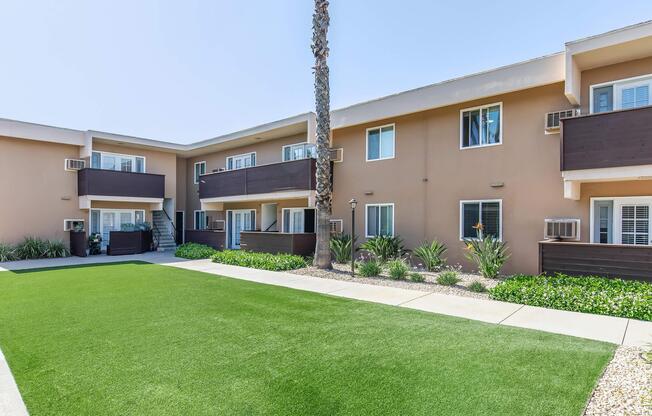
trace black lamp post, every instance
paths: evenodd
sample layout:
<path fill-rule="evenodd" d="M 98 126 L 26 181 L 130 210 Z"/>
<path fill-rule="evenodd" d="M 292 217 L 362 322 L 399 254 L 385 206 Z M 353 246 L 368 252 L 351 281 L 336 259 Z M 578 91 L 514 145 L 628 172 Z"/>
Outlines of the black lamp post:
<path fill-rule="evenodd" d="M 349 203 L 351 207 L 351 237 L 351 272 L 352 276 L 355 276 L 355 264 L 354 266 L 355 258 L 355 209 L 357 205 L 356 199 L 350 199 Z"/>

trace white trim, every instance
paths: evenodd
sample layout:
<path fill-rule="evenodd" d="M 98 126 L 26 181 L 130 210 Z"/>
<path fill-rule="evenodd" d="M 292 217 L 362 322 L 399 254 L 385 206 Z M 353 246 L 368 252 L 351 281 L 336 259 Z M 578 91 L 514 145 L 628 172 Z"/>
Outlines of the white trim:
<path fill-rule="evenodd" d="M 282 208 L 281 217 L 281 232 L 285 233 L 284 221 L 285 217 L 285 211 L 288 210 L 290 211 L 291 224 L 293 222 L 292 219 L 292 211 L 295 210 L 300 210 L 303 212 L 304 220 L 304 231 L 303 231 L 305 234 L 305 210 L 309 209 L 313 209 L 314 211 L 314 208 L 308 207 L 285 207 L 287 208 Z M 291 231 L 287 232 L 290 233 L 294 233 Z M 316 218 L 315 221 L 316 223 Z"/>
<path fill-rule="evenodd" d="M 102 167 L 102 158 L 106 155 L 124 158 L 132 159 L 133 164 L 131 168 L 135 169 L 136 163 L 136 158 L 143 158 L 143 172 L 137 172 L 134 170 L 131 171 L 131 173 L 147 173 L 146 162 L 147 158 L 145 156 L 136 154 L 126 154 L 104 151 L 91 149 L 91 153 L 90 164 L 92 168 L 92 153 L 100 153 L 100 169 L 104 169 Z M 116 171 L 122 171 L 117 169 L 116 169 Z"/>
<path fill-rule="evenodd" d="M 135 223 L 135 218 L 137 210 L 138 211 L 143 213 L 143 219 L 145 223 L 147 218 L 146 215 L 148 210 L 144 209 L 125 209 L 103 208 L 91 208 L 91 211 L 99 211 L 99 227 L 98 225 L 99 234 L 102 235 L 103 223 L 103 212 L 124 213 L 126 212 L 131 214 L 132 223 Z M 88 229 L 90 234 L 93 227 L 92 220 L 92 214 L 93 213 L 89 212 L 89 225 Z M 103 237 L 102 242 L 102 248 L 106 247 L 106 242 Z"/>
<path fill-rule="evenodd" d="M 590 229 L 590 243 L 601 244 L 606 243 L 599 243 L 594 241 L 595 237 L 594 229 L 595 225 L 594 223 L 595 219 L 594 205 L 596 201 L 613 201 L 612 224 L 612 245 L 644 246 L 640 244 L 622 244 L 622 211 L 621 209 L 623 205 L 646 205 L 650 206 L 648 233 L 648 246 L 652 246 L 652 196 L 623 196 L 621 197 L 590 197 L 590 221 L 589 225 Z"/>
<path fill-rule="evenodd" d="M 459 146 L 460 150 L 463 150 L 479 148 L 497 146 L 503 144 L 503 101 L 494 103 L 461 109 L 459 113 Z M 480 110 L 480 122 L 482 118 L 482 109 L 488 108 L 494 106 L 499 106 L 500 115 L 499 126 L 499 139 L 498 143 L 482 144 L 471 146 L 463 147 L 463 113 L 476 110 Z M 482 125 L 480 123 L 479 130 L 479 139 L 482 140 L 481 133 L 482 129 Z"/>
<path fill-rule="evenodd" d="M 85 210 L 88 209 L 96 209 L 91 206 L 93 201 L 123 202 L 129 202 L 151 204 L 153 205 L 148 208 L 151 210 L 162 210 L 164 199 L 162 198 L 131 197 L 121 196 L 88 195 L 78 197 L 79 203 L 79 209 Z"/>
<path fill-rule="evenodd" d="M 225 157 L 225 169 L 226 171 L 242 169 L 246 168 L 247 167 L 229 169 L 228 164 L 229 166 L 229 159 L 241 158 L 247 156 L 251 157 L 251 155 L 254 155 L 254 164 L 249 167 L 255 167 L 258 160 L 257 155 L 255 151 L 251 152 L 248 152 L 240 154 Z"/>
<path fill-rule="evenodd" d="M 73 229 L 71 228 L 67 228 L 66 225 L 69 222 L 80 222 L 84 223 L 84 228 L 86 224 L 86 221 L 83 219 L 64 219 L 64 232 L 66 231 L 70 231 Z"/>
<path fill-rule="evenodd" d="M 612 99 L 612 111 L 617 111 L 622 110 L 621 106 L 622 106 L 620 94 L 617 94 L 616 88 L 617 84 L 622 84 L 639 81 L 643 81 L 649 79 L 650 83 L 648 84 L 652 84 L 652 73 L 643 75 L 621 79 L 604 82 L 595 84 L 591 84 L 589 88 L 589 113 L 594 115 L 594 89 L 597 88 L 609 86 L 613 86 Z M 650 85 L 650 90 L 649 92 L 652 97 L 652 85 Z M 616 101 L 618 96 L 618 102 Z"/>
<path fill-rule="evenodd" d="M 644 180 L 652 179 L 652 165 L 640 165 L 636 166 L 628 166 L 590 169 L 572 170 L 562 171 L 562 178 L 566 181 L 579 181 L 583 182 L 637 180 L 646 179 Z"/>
<path fill-rule="evenodd" d="M 204 166 L 204 174 L 206 174 L 207 169 L 206 165 L 206 161 L 198 161 L 200 162 L 195 162 L 193 165 L 193 182 L 194 184 L 198 184 L 199 182 L 199 177 L 203 175 L 203 174 L 200 173 L 198 176 L 196 173 L 196 166 L 199 165 L 203 164 Z"/>
<path fill-rule="evenodd" d="M 310 157 L 305 157 L 301 159 L 293 159 L 285 160 L 285 148 L 290 147 L 290 148 L 299 145 L 310 145 L 314 147 L 315 149 L 315 157 L 316 155 L 316 145 L 317 144 L 306 141 L 304 142 L 295 143 L 291 144 L 283 145 L 282 148 L 281 153 L 282 151 L 281 158 L 282 162 L 285 162 L 297 160 L 310 159 Z"/>
<path fill-rule="evenodd" d="M 254 194 L 219 197 L 199 199 L 202 204 L 211 203 L 240 202 L 257 201 L 271 201 L 283 199 L 295 199 L 310 198 L 315 195 L 315 190 L 303 190 L 301 191 L 289 191 L 273 192 L 261 194 Z"/>
<path fill-rule="evenodd" d="M 376 236 L 369 235 L 368 230 L 368 207 L 372 207 L 392 206 L 392 225 L 391 236 L 395 236 L 395 203 L 371 203 L 369 204 L 365 204 L 365 238 L 372 238 Z M 380 216 L 380 210 L 379 213 Z"/>
<path fill-rule="evenodd" d="M 64 161 L 64 169 L 65 171 L 76 172 L 86 167 L 86 162 L 84 159 L 76 158 L 65 158 Z M 68 163 L 69 161 L 82 162 L 83 167 L 79 169 L 74 169 L 68 168 Z"/>
<path fill-rule="evenodd" d="M 330 223 L 338 223 L 341 225 L 339 226 L 342 233 L 343 233 L 343 219 L 330 219 Z M 333 232 L 331 229 L 331 233 Z"/>
<path fill-rule="evenodd" d="M 233 218 L 233 214 L 239 212 L 253 212 L 253 221 L 255 226 L 257 218 L 257 213 L 256 209 L 231 209 L 225 211 L 226 224 L 225 229 L 225 247 L 228 249 L 240 249 L 240 247 L 236 248 L 229 247 L 229 241 L 231 237 L 231 228 L 228 221 L 229 217 L 229 213 L 231 213 L 231 218 Z"/>
<path fill-rule="evenodd" d="M 480 199 L 478 200 L 460 200 L 459 207 L 459 237 L 460 241 L 464 241 L 463 228 L 463 205 L 467 203 L 480 203 L 479 216 L 481 222 L 482 214 L 482 203 L 492 203 L 499 202 L 499 236 L 498 240 L 503 242 L 503 206 L 502 199 Z"/>
<path fill-rule="evenodd" d="M 193 213 L 193 230 L 202 230 L 206 229 L 206 211 L 204 210 L 194 210 Z M 198 211 L 199 213 L 203 212 L 204 214 L 204 228 L 197 228 L 197 215 Z"/>
<path fill-rule="evenodd" d="M 372 162 L 393 159 L 395 158 L 396 150 L 396 128 L 395 123 L 388 124 L 367 128 L 365 131 L 365 162 Z M 387 157 L 381 157 L 382 151 L 382 128 L 392 127 L 393 136 L 392 145 L 393 148 L 392 155 Z M 370 130 L 379 130 L 379 158 L 375 159 L 369 159 L 368 147 L 369 133 Z"/>
<path fill-rule="evenodd" d="M 335 163 L 343 163 L 344 149 L 343 147 L 338 147 L 336 148 L 330 148 L 329 151 L 333 151 L 340 152 L 341 156 L 342 157 L 338 160 L 332 160 L 334 164 Z"/>

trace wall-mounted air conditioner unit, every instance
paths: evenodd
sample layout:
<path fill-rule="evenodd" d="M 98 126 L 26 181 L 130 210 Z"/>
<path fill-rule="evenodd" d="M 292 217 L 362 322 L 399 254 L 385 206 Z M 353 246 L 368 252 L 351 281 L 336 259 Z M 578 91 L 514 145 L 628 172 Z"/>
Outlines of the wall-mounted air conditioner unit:
<path fill-rule="evenodd" d="M 343 148 L 331 148 L 330 151 L 330 158 L 332 162 L 338 163 L 343 161 Z"/>
<path fill-rule="evenodd" d="M 81 159 L 65 159 L 65 164 L 64 166 L 65 170 L 70 171 L 77 171 L 85 168 L 85 161 Z"/>
<path fill-rule="evenodd" d="M 561 121 L 563 119 L 573 117 L 579 115 L 579 109 L 567 109 L 569 110 L 564 110 L 546 113 L 545 118 L 545 132 L 549 134 L 557 133 L 560 131 Z"/>
<path fill-rule="evenodd" d="M 579 240 L 580 236 L 580 219 L 545 219 L 544 236 L 545 239 L 564 239 Z"/>

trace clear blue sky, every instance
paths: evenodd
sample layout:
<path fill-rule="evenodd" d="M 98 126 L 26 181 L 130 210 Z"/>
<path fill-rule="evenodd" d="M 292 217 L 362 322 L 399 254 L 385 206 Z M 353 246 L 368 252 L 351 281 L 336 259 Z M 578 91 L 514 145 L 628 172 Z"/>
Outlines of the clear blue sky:
<path fill-rule="evenodd" d="M 54 0 L 50 1 L 6 0 L 0 6 L 0 117 L 82 129 L 94 129 L 183 143 L 204 139 L 314 109 L 310 49 L 312 0 L 193 1 L 171 1 L 121 0 L 89 1 Z M 652 0 L 531 1 L 331 0 L 331 85 L 332 109 L 451 78 L 560 51 L 564 42 L 652 19 Z"/>

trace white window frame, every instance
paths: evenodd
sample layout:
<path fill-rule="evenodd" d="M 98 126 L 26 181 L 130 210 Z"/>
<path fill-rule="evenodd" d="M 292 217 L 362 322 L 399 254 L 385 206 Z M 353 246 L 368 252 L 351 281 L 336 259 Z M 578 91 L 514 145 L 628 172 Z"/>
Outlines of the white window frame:
<path fill-rule="evenodd" d="M 205 230 L 206 228 L 206 211 L 204 210 L 194 210 L 193 213 L 193 230 Z M 197 228 L 197 213 L 203 213 L 204 215 L 204 228 Z"/>
<path fill-rule="evenodd" d="M 590 85 L 589 92 L 589 113 L 594 114 L 594 89 L 609 86 L 613 86 L 613 107 L 612 111 L 618 111 L 622 110 L 622 95 L 621 93 L 623 84 L 637 83 L 649 85 L 649 93 L 652 98 L 652 74 L 645 74 L 645 75 L 609 81 Z M 628 84 L 626 87 L 630 87 Z M 652 105 L 652 102 L 648 104 Z"/>
<path fill-rule="evenodd" d="M 371 203 L 369 204 L 365 204 L 365 238 L 372 238 L 377 236 L 369 235 L 368 228 L 368 207 L 373 207 L 392 206 L 392 224 L 391 237 L 395 236 L 395 203 Z"/>
<path fill-rule="evenodd" d="M 473 107 L 461 109 L 459 113 L 459 146 L 460 150 L 464 150 L 481 148 L 497 146 L 503 144 L 503 102 L 497 102 Z M 472 111 L 476 110 L 480 110 L 480 114 L 482 117 L 482 109 L 489 108 L 490 107 L 499 106 L 500 115 L 499 124 L 499 143 L 494 143 L 482 144 L 471 146 L 463 147 L 463 116 L 464 112 Z"/>
<path fill-rule="evenodd" d="M 291 226 L 293 222 L 292 211 L 301 211 L 303 212 L 304 226 L 304 231 L 301 233 L 305 233 L 305 210 L 309 209 L 313 209 L 314 211 L 314 208 L 310 207 L 288 207 L 286 208 L 282 208 L 281 217 L 281 232 L 285 233 L 285 210 L 290 211 L 290 226 Z M 291 231 L 290 231 L 287 233 L 295 233 Z M 316 222 L 316 218 L 315 216 L 315 220 Z M 316 216 L 316 211 L 315 214 Z"/>
<path fill-rule="evenodd" d="M 251 152 L 248 152 L 240 154 L 229 156 L 226 157 L 225 162 L 225 169 L 226 171 L 233 170 L 245 169 L 247 167 L 229 169 L 229 160 L 232 159 L 239 158 L 247 156 L 251 157 L 252 154 L 254 157 L 254 164 L 249 167 L 253 167 L 257 166 L 258 160 L 258 159 L 257 155 L 255 151 Z"/>
<path fill-rule="evenodd" d="M 199 182 L 199 176 L 202 176 L 202 174 L 197 175 L 197 165 L 204 165 L 204 176 L 206 173 L 206 161 L 202 161 L 198 162 L 195 162 L 193 166 L 193 182 L 194 184 L 198 184 Z"/>
<path fill-rule="evenodd" d="M 300 145 L 311 145 L 315 147 L 315 158 L 316 156 L 316 145 L 315 143 L 311 143 L 307 141 L 296 143 L 295 143 L 282 146 L 282 155 L 281 160 L 284 162 L 298 160 L 306 159 L 310 159 L 310 157 L 305 157 L 301 159 L 292 159 L 286 160 L 285 157 L 285 149 L 289 147 L 290 148 Z"/>
<path fill-rule="evenodd" d="M 73 227 L 68 227 L 67 225 L 70 221 L 71 225 L 73 222 L 79 222 L 83 223 L 83 227 L 85 230 L 86 222 L 84 219 L 64 219 L 64 231 L 72 231 L 73 229 Z"/>
<path fill-rule="evenodd" d="M 366 162 L 372 162 L 393 159 L 395 158 L 396 150 L 396 127 L 395 123 L 392 123 L 383 125 L 371 127 L 366 129 L 365 134 L 365 158 Z M 368 151 L 369 147 L 369 131 L 374 130 L 379 130 L 382 138 L 382 128 L 393 127 L 393 135 L 392 146 L 393 148 L 392 155 L 387 157 L 381 157 L 374 159 L 369 159 L 369 155 Z M 379 139 L 379 155 L 382 154 L 382 140 Z"/>
<path fill-rule="evenodd" d="M 99 223 L 98 227 L 100 236 L 102 235 L 103 221 L 103 213 L 109 211 L 107 212 L 122 213 L 131 213 L 131 223 L 135 224 L 136 212 L 142 212 L 143 216 L 144 222 L 147 222 L 147 211 L 144 209 L 122 209 L 100 208 L 91 208 L 89 211 L 89 225 L 88 230 L 90 234 L 93 228 L 91 211 L 99 211 Z M 105 244 L 104 240 L 101 244 Z"/>
<path fill-rule="evenodd" d="M 652 239 L 652 196 L 629 196 L 625 197 L 594 197 L 590 198 L 590 221 L 589 225 L 590 237 L 590 243 L 607 245 L 604 243 L 599 243 L 595 241 L 596 238 L 594 230 L 595 226 L 594 222 L 596 219 L 595 215 L 594 202 L 597 201 L 613 201 L 612 224 L 612 245 L 631 245 L 622 243 L 622 205 L 632 205 L 643 204 L 651 206 L 649 233 L 649 238 Z M 651 242 L 648 246 L 652 246 Z M 643 245 L 635 245 L 639 246 Z"/>
<path fill-rule="evenodd" d="M 340 232 L 342 233 L 344 232 L 343 227 L 343 219 L 330 219 L 329 224 L 330 222 L 330 225 L 337 223 L 339 224 Z M 332 229 L 329 231 L 332 233 L 337 233 L 337 231 L 332 231 Z M 337 229 L 337 226 L 336 227 Z"/>
<path fill-rule="evenodd" d="M 476 200 L 460 200 L 459 209 L 459 238 L 461 242 L 465 240 L 463 233 L 464 229 L 463 218 L 464 220 L 463 211 L 464 204 L 471 203 L 480 203 L 479 217 L 480 221 L 482 217 L 482 203 L 492 203 L 499 202 L 499 233 L 498 240 L 503 241 L 503 199 L 478 199 Z"/>
<path fill-rule="evenodd" d="M 100 153 L 100 169 L 102 169 L 102 160 L 104 156 L 111 156 L 124 158 L 128 158 L 132 160 L 132 169 L 135 169 L 136 163 L 136 158 L 143 158 L 143 173 L 147 173 L 147 159 L 144 155 L 126 154 L 96 150 L 92 150 L 91 153 L 90 165 L 92 165 L 92 153 Z M 132 170 L 131 173 L 139 173 L 141 172 L 136 172 Z M 115 171 L 121 171 L 120 169 Z"/>

